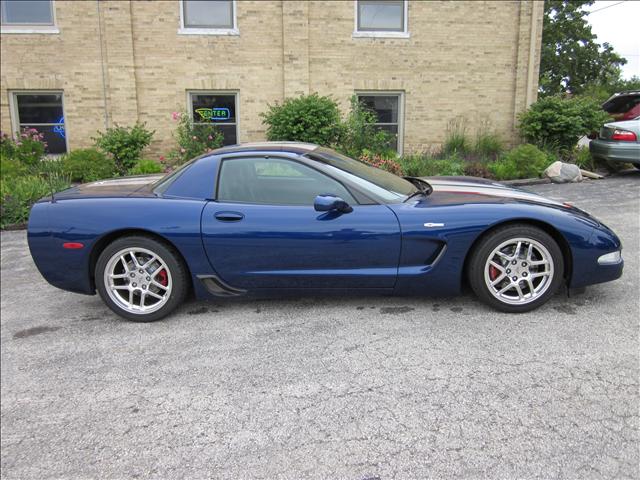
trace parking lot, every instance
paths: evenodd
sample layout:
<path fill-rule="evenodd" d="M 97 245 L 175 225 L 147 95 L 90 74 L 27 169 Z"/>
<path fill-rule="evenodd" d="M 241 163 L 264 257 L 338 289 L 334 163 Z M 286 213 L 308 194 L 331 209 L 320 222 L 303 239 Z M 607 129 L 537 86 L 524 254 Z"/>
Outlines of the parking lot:
<path fill-rule="evenodd" d="M 610 225 L 622 238 L 626 268 L 621 280 L 588 288 L 584 294 L 569 298 L 559 295 L 538 311 L 519 315 L 497 314 L 467 294 L 459 298 L 305 298 L 285 300 L 239 300 L 214 303 L 189 303 L 163 322 L 148 324 L 133 324 L 117 318 L 96 298 L 66 293 L 49 286 L 37 272 L 28 252 L 25 232 L 2 232 L 1 406 L 2 478 L 10 479 L 77 478 L 343 478 L 354 479 L 425 478 L 639 478 L 640 276 L 640 171 L 600 181 L 579 184 L 530 186 L 525 188 L 574 203 Z"/>

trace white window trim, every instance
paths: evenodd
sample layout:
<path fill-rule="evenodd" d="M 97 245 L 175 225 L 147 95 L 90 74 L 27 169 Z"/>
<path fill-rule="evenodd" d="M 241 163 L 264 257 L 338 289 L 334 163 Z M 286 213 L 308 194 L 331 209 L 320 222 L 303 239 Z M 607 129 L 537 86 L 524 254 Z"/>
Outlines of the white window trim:
<path fill-rule="evenodd" d="M 56 4 L 55 0 L 51 0 L 52 16 L 53 25 L 29 24 L 0 24 L 0 34 L 59 34 L 60 32 L 58 25 L 57 27 L 56 10 Z"/>
<path fill-rule="evenodd" d="M 203 123 L 201 122 L 195 122 L 193 116 L 193 111 L 191 97 L 193 94 L 219 95 L 233 95 L 235 98 L 235 110 L 236 120 L 234 124 L 225 123 L 221 123 L 221 125 L 235 125 L 236 129 L 236 142 L 241 144 L 240 135 L 240 113 L 239 90 L 199 90 L 187 90 L 186 94 L 187 110 L 193 123 Z"/>
<path fill-rule="evenodd" d="M 406 39 L 410 38 L 410 33 L 408 30 L 408 6 L 409 0 L 403 0 L 404 9 L 403 22 L 403 31 L 358 31 L 358 0 L 354 0 L 354 30 L 351 38 L 397 38 Z"/>
<path fill-rule="evenodd" d="M 365 96 L 399 96 L 398 105 L 398 119 L 397 126 L 398 124 L 397 151 L 399 155 L 403 155 L 404 147 L 404 124 L 405 120 L 404 116 L 405 110 L 405 92 L 396 90 L 357 90 L 355 93 L 356 97 Z"/>
<path fill-rule="evenodd" d="M 11 90 L 8 92 L 10 103 L 10 118 L 13 136 L 13 139 L 17 141 L 20 137 L 21 129 L 17 103 L 17 95 L 21 95 L 56 94 L 60 94 L 62 97 L 62 106 L 64 122 L 65 134 L 64 138 L 65 142 L 66 154 L 70 151 L 69 146 L 65 100 L 64 90 Z M 56 156 L 63 155 L 65 154 L 52 154 L 49 156 Z"/>
<path fill-rule="evenodd" d="M 233 28 L 195 28 L 185 27 L 184 22 L 184 0 L 179 0 L 180 20 L 180 25 L 177 33 L 180 35 L 217 35 L 236 36 L 240 35 L 237 23 L 237 0 L 232 0 L 233 18 Z"/>

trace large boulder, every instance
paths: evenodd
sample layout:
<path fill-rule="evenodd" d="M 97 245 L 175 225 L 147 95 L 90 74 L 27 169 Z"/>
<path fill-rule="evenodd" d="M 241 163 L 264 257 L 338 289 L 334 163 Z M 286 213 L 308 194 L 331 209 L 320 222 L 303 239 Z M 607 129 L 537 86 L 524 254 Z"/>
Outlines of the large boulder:
<path fill-rule="evenodd" d="M 580 169 L 577 165 L 565 163 L 558 161 L 556 161 L 547 168 L 544 172 L 544 176 L 548 178 L 555 183 L 560 183 L 581 182 L 583 179 Z"/>

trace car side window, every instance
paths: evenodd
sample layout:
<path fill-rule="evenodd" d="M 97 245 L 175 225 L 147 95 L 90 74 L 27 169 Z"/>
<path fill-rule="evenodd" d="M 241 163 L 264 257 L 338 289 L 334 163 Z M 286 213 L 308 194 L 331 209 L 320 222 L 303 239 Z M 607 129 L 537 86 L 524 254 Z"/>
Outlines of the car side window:
<path fill-rule="evenodd" d="M 237 158 L 223 160 L 220 171 L 218 186 L 218 201 L 242 203 L 284 205 L 313 205 L 316 196 L 324 194 L 332 194 L 338 196 L 350 204 L 357 204 L 356 200 L 342 184 L 320 172 L 301 163 L 286 159 L 257 157 Z"/>

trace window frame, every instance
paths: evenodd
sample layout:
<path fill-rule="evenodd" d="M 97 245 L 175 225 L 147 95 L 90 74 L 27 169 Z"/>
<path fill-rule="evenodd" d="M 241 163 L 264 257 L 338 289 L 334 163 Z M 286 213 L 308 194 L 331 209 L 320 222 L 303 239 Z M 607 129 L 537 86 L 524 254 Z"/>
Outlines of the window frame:
<path fill-rule="evenodd" d="M 354 38 L 402 38 L 406 39 L 410 38 L 410 34 L 408 30 L 408 8 L 409 0 L 403 0 L 403 31 L 375 30 L 359 30 L 359 7 L 358 9 L 359 0 L 354 0 L 354 30 L 352 36 Z"/>
<path fill-rule="evenodd" d="M 263 159 L 267 160 L 274 159 L 284 161 L 289 161 L 310 169 L 330 179 L 343 187 L 351 196 L 355 202 L 349 205 L 362 205 L 360 192 L 354 193 L 352 188 L 333 176 L 305 162 L 288 156 L 259 153 L 242 152 L 241 155 L 235 154 L 224 155 L 219 158 L 216 175 L 214 202 L 219 203 L 243 205 L 256 205 L 276 207 L 304 207 L 308 206 L 312 207 L 315 205 L 299 204 L 283 204 L 244 202 L 224 200 L 220 200 L 219 196 L 220 192 L 220 185 L 223 163 L 230 161 L 248 159 Z"/>
<path fill-rule="evenodd" d="M 231 0 L 232 6 L 232 18 L 233 24 L 231 28 L 201 27 L 191 27 L 185 26 L 185 17 L 184 12 L 185 4 L 185 0 L 179 0 L 179 8 L 180 22 L 178 32 L 179 35 L 216 35 L 237 36 L 240 34 L 237 22 L 237 0 Z"/>
<path fill-rule="evenodd" d="M 65 134 L 64 138 L 66 151 L 63 153 L 48 153 L 47 156 L 60 156 L 69 153 L 69 146 L 64 91 L 59 89 L 57 90 L 8 90 L 9 99 L 10 115 L 13 137 L 16 141 L 20 138 L 22 123 L 20 122 L 17 97 L 19 95 L 61 95 L 62 110 L 64 121 Z M 57 123 L 25 123 L 25 125 L 36 126 L 51 126 L 60 125 Z"/>
<path fill-rule="evenodd" d="M 399 155 L 403 155 L 404 147 L 404 142 L 405 104 L 405 92 L 396 90 L 358 90 L 354 92 L 359 102 L 360 96 L 369 96 L 390 97 L 394 96 L 398 97 L 398 123 L 378 122 L 373 125 L 397 125 L 398 129 L 397 138 L 397 152 Z"/>
<path fill-rule="evenodd" d="M 60 31 L 57 25 L 56 10 L 56 0 L 49 0 L 52 14 L 52 24 L 40 24 L 26 23 L 22 24 L 16 23 L 0 23 L 0 34 L 59 34 Z"/>
<path fill-rule="evenodd" d="M 240 136 L 240 106 L 239 98 L 240 92 L 237 90 L 187 90 L 186 94 L 187 98 L 187 108 L 191 119 L 194 124 L 198 124 L 209 125 L 202 122 L 196 122 L 194 119 L 193 112 L 192 95 L 224 95 L 229 96 L 233 95 L 235 98 L 235 123 L 221 123 L 221 125 L 235 125 L 236 131 L 236 144 L 241 143 Z"/>

